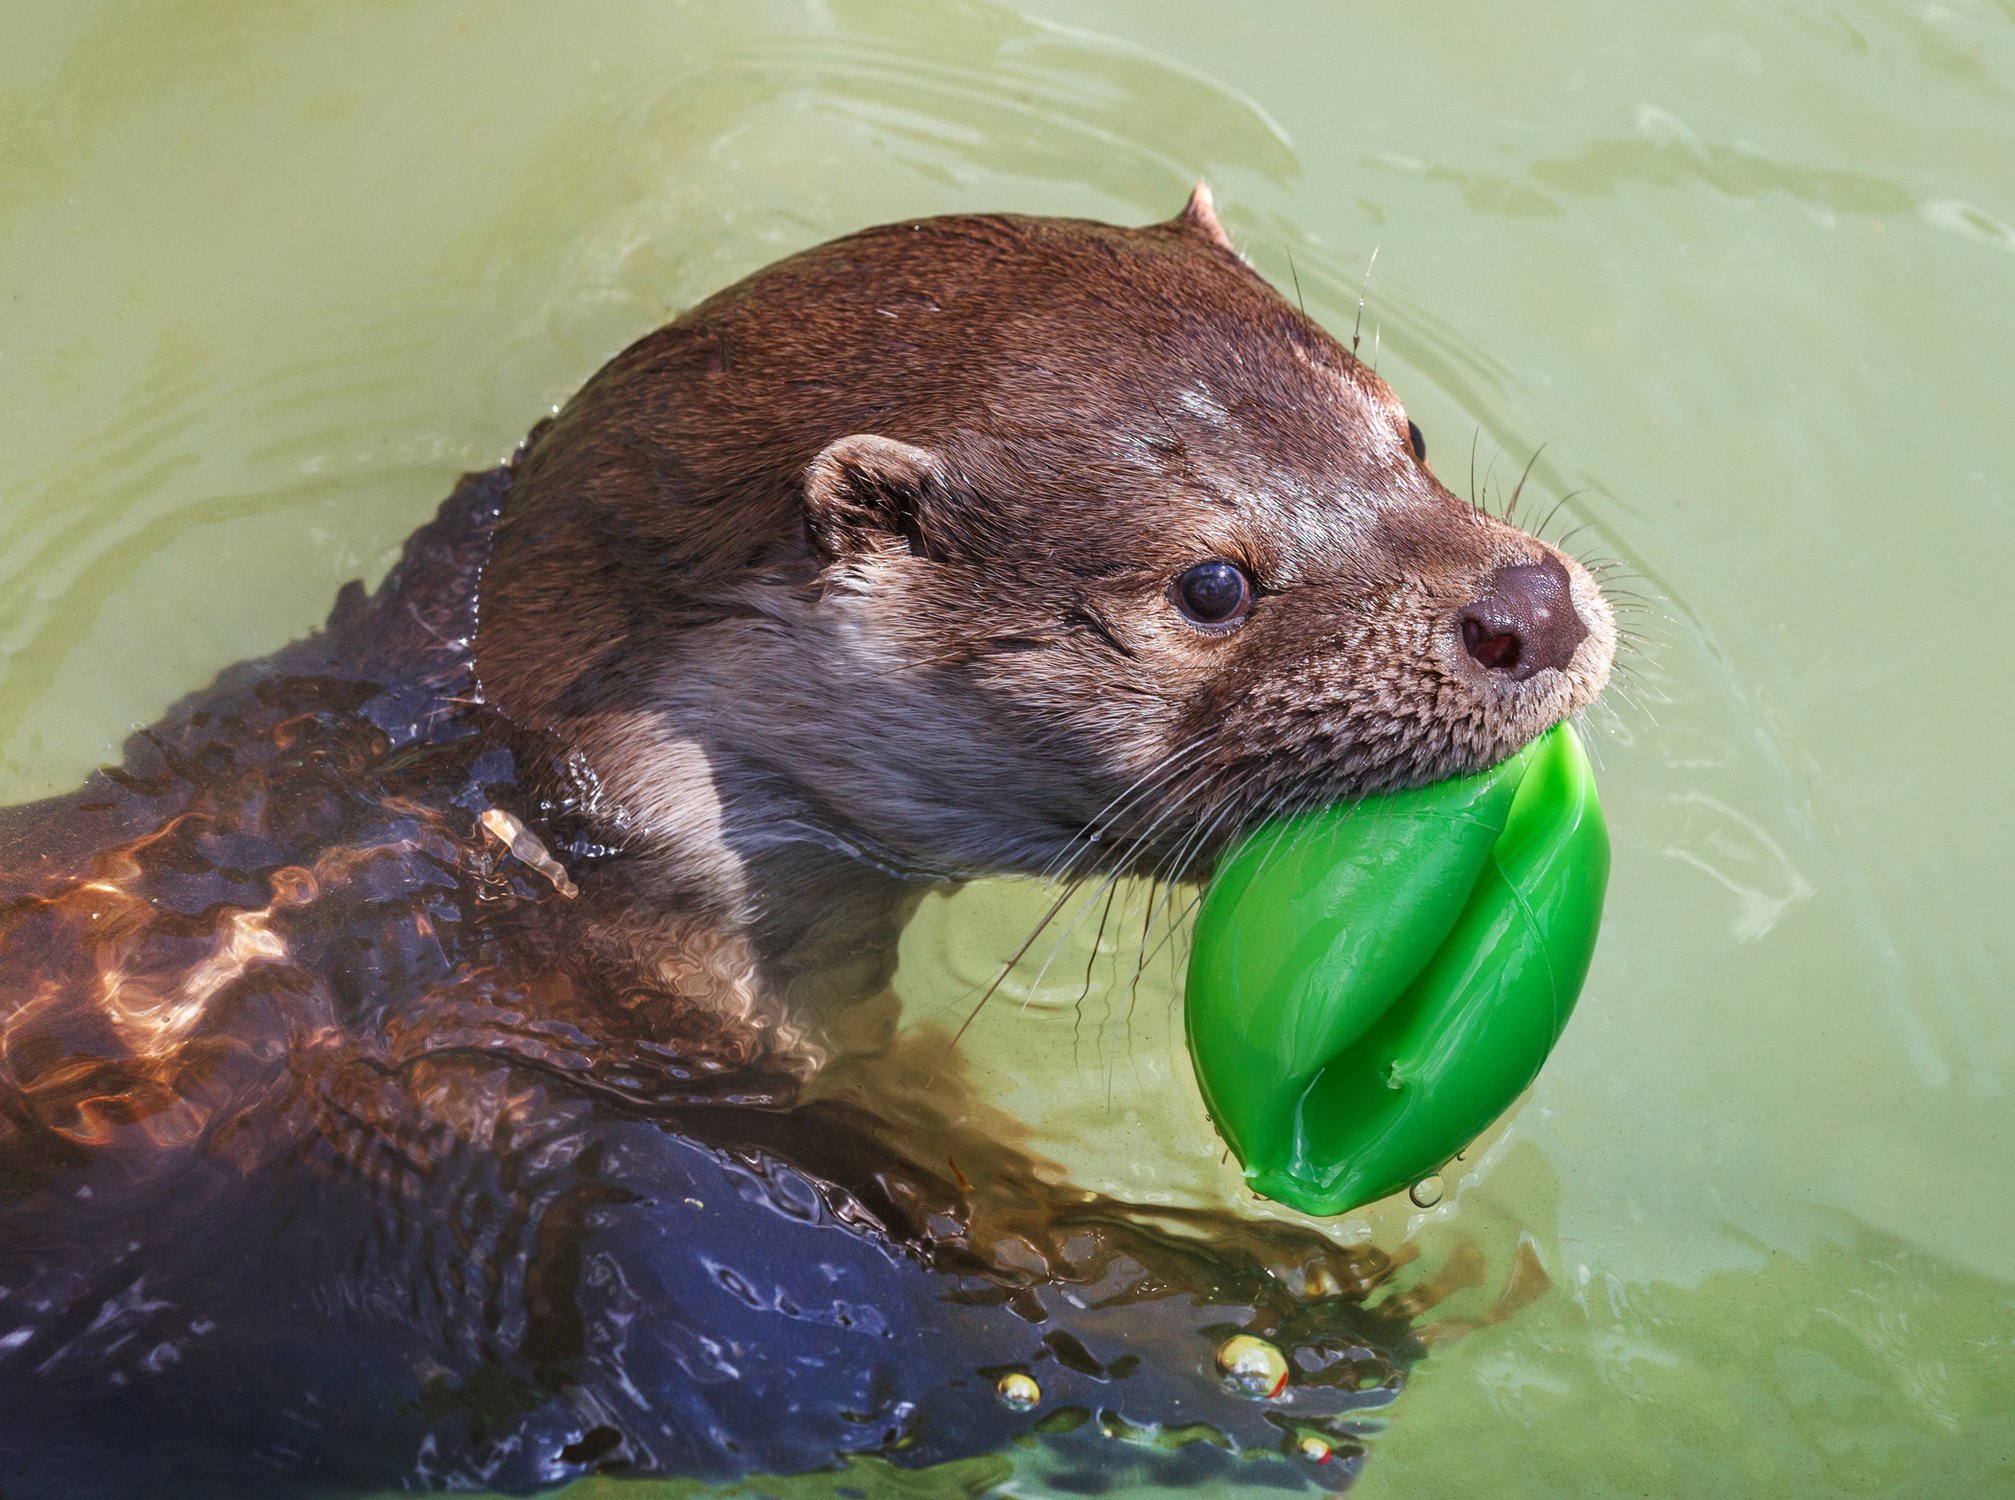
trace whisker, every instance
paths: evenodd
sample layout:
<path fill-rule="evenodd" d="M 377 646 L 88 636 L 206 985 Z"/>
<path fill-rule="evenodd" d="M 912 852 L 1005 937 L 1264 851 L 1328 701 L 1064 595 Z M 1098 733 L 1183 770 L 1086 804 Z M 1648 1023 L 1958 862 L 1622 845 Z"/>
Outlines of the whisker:
<path fill-rule="evenodd" d="M 1592 520 L 1584 520 L 1564 534 L 1553 545 L 1563 551 L 1567 550 L 1570 540 L 1581 532 L 1588 529 L 1596 523 Z"/>
<path fill-rule="evenodd" d="M 1238 815 L 1241 798 L 1261 772 L 1258 766 L 1243 767 L 1207 815 L 1201 818 L 1147 878 L 1148 894 L 1136 960 L 1125 984 L 1120 987 L 1126 999 L 1115 1020 L 1115 1042 L 1130 1034 L 1128 1027 L 1138 1005 L 1139 984 L 1150 964 L 1175 934 L 1195 903 L 1187 903 L 1161 942 L 1149 947 L 1157 926 L 1166 916 L 1178 890 L 1191 879 L 1197 861 L 1228 821 Z M 1206 778 L 1187 796 L 1192 802 L 1214 788 L 1213 784 L 1224 772 Z"/>
<path fill-rule="evenodd" d="M 1351 350 L 1353 357 L 1357 355 L 1361 334 L 1361 325 L 1365 304 L 1365 296 L 1378 253 L 1378 247 L 1374 247 L 1367 264 L 1360 290 L 1355 321 L 1353 327 Z"/>
<path fill-rule="evenodd" d="M 1504 520 L 1508 523 L 1513 522 L 1518 502 L 1524 487 L 1538 459 L 1544 453 L 1546 444 L 1542 443 L 1530 457 L 1515 486 L 1504 514 Z"/>
<path fill-rule="evenodd" d="M 1090 896 L 1080 907 L 1078 913 L 1060 935 L 1041 965 L 1031 985 L 1031 996 L 1023 1001 L 1023 1010 L 1033 997 L 1033 990 L 1040 986 L 1049 969 L 1070 938 L 1078 929 L 1103 894 L 1107 897 L 1106 914 L 1110 914 L 1111 896 L 1123 876 L 1123 870 L 1115 869 L 1106 875 Z M 1098 942 L 1103 938 L 1105 916 L 1101 916 L 1100 932 L 1094 937 L 1093 956 L 1095 960 Z M 1088 960 L 1086 984 L 1088 993 L 1091 964 Z M 1084 883 L 1082 878 L 1073 887 L 1073 891 Z"/>
<path fill-rule="evenodd" d="M 1203 731 L 1178 744 L 1152 764 L 1130 785 L 1098 812 L 1046 865 L 1042 877 L 1052 880 L 1077 857 L 1080 847 L 1098 843 L 1112 827 L 1125 807 L 1187 768 L 1179 764 L 1180 757 L 1201 747 L 1208 737 L 1208 731 Z"/>
<path fill-rule="evenodd" d="M 1146 962 L 1150 963 L 1165 948 L 1169 947 L 1184 930 L 1183 925 L 1202 903 L 1206 889 L 1200 886 L 1181 911 L 1177 912 L 1168 930 L 1152 952 L 1147 955 Z"/>
<path fill-rule="evenodd" d="M 1109 1055 L 1106 1072 L 1106 1107 L 1109 1114 L 1112 1107 L 1113 1083 L 1119 1049 L 1115 1046 Z M 1150 876 L 1147 881 L 1147 909 L 1151 910 L 1158 884 L 1154 877 Z M 1125 1009 L 1120 1009 L 1115 1013 L 1114 1028 L 1116 1041 L 1123 1028 L 1125 1020 Z M 1133 982 L 1137 983 L 1139 970 L 1136 966 Z"/>
<path fill-rule="evenodd" d="M 1291 832 L 1297 841 L 1307 832 L 1293 826 L 1303 813 L 1318 805 L 1324 788 L 1317 777 L 1309 773 L 1288 784 L 1296 791 L 1292 797 L 1279 800 L 1269 814 L 1268 821 L 1278 825 L 1274 840 L 1256 868 L 1255 876 L 1263 873 L 1280 853 Z"/>
<path fill-rule="evenodd" d="M 1158 870 L 1157 877 L 1166 876 L 1170 888 L 1159 909 L 1150 913 L 1143 927 L 1141 940 L 1142 958 L 1135 971 L 1133 982 L 1135 987 L 1151 956 L 1147 951 L 1147 944 L 1153 933 L 1155 924 L 1166 911 L 1176 888 L 1189 877 L 1194 861 L 1234 809 L 1236 796 L 1242 793 L 1251 773 L 1238 782 L 1207 818 L 1201 819 Z"/>
<path fill-rule="evenodd" d="M 1498 443 L 1491 461 L 1487 464 L 1483 480 L 1483 508 L 1486 514 L 1496 514 L 1489 510 L 1489 486 L 1491 476 L 1494 472 L 1495 463 L 1503 456 L 1504 450 L 1502 443 Z"/>
<path fill-rule="evenodd" d="M 1564 506 L 1577 497 L 1588 492 L 1585 486 L 1568 492 L 1558 499 L 1545 518 L 1534 531 L 1534 535 L 1544 539 L 1545 532 Z"/>
<path fill-rule="evenodd" d="M 1076 890 L 1078 886 L 1074 883 L 1060 894 L 1029 936 L 982 993 L 947 1044 L 942 1055 L 923 1083 L 926 1090 L 933 1085 L 938 1074 L 955 1051 L 989 999 L 994 995 Z"/>
<path fill-rule="evenodd" d="M 1228 793 L 1206 823 L 1201 825 L 1201 834 L 1188 858 L 1192 860 L 1208 843 L 1236 810 L 1236 798 L 1243 794 L 1251 779 L 1250 775 Z M 1197 894 L 1174 919 L 1160 943 L 1151 951 L 1146 951 L 1145 945 L 1158 916 L 1151 917 L 1143 932 L 1143 957 L 1136 971 L 1136 981 L 1157 954 L 1172 941 L 1182 929 L 1182 924 L 1202 899 L 1203 889 L 1200 885 Z M 1187 866 L 1178 870 L 1176 880 L 1186 881 L 1191 871 Z M 1173 895 L 1174 886 L 1163 904 L 1164 913 Z M 1134 996 L 1129 997 L 1129 1012 L 1132 1007 Z"/>
<path fill-rule="evenodd" d="M 1110 880 L 1106 884 L 1105 899 L 1098 930 L 1094 937 L 1086 966 L 1084 984 L 1072 1008 L 1073 1067 L 1080 1066 L 1084 1005 L 1092 993 L 1093 975 L 1099 955 L 1104 943 L 1105 934 L 1118 890 L 1117 882 Z"/>
<path fill-rule="evenodd" d="M 1132 862 L 1136 854 L 1147 846 L 1154 837 L 1197 793 L 1218 772 L 1211 768 L 1204 768 L 1202 781 L 1198 786 L 1176 793 L 1162 810 L 1142 829 L 1136 833 L 1121 836 L 1112 864 L 1116 868 L 1125 868 Z"/>
<path fill-rule="evenodd" d="M 1166 883 L 1171 889 L 1183 879 L 1193 853 L 1200 852 L 1203 840 L 1225 809 L 1222 803 L 1208 819 L 1199 819 L 1157 866 L 1151 877 L 1157 884 Z M 1144 954 L 1146 945 L 1158 917 L 1155 909 L 1150 908 L 1142 929 L 1141 945 Z M 1200 797 L 1210 784 L 1209 778 L 1192 793 L 1191 800 Z M 1132 983 L 1137 984 L 1142 968 L 1137 965 Z"/>

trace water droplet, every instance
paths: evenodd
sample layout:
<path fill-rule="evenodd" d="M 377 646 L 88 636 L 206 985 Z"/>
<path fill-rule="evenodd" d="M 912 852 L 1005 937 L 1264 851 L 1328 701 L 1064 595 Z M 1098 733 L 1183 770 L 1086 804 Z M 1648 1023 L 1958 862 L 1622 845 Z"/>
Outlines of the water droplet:
<path fill-rule="evenodd" d="M 1444 1185 L 1439 1175 L 1430 1175 L 1414 1185 L 1409 1191 L 1409 1198 L 1414 1205 L 1423 1209 L 1429 1209 L 1441 1202 L 1444 1195 Z"/>
<path fill-rule="evenodd" d="M 1296 1451 L 1301 1458 L 1316 1464 L 1328 1463 L 1333 1453 L 1331 1445 L 1325 1439 L 1313 1434 L 1306 1434 L 1300 1437 L 1296 1445 Z"/>
<path fill-rule="evenodd" d="M 1270 1399 L 1278 1396 L 1287 1384 L 1289 1373 L 1287 1360 L 1279 1349 L 1267 1341 L 1251 1335 L 1239 1334 L 1228 1339 L 1216 1350 L 1217 1365 L 1227 1384 L 1236 1391 L 1254 1397 Z"/>
<path fill-rule="evenodd" d="M 1001 1377 L 997 1384 L 997 1393 L 1003 1404 L 1016 1411 L 1026 1411 L 1032 1409 L 1040 1402 L 1042 1393 L 1038 1382 L 1026 1373 L 1012 1372 Z"/>

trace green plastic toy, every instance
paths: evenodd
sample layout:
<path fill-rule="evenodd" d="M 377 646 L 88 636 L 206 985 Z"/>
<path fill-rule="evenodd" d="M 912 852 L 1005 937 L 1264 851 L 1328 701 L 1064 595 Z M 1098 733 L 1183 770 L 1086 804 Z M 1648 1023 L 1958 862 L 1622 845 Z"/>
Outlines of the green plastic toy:
<path fill-rule="evenodd" d="M 1263 826 L 1227 855 L 1210 881 L 1195 926 L 1185 1001 L 1189 1047 L 1208 1109 L 1256 1192 L 1312 1214 L 1339 1214 L 1397 1191 L 1437 1170 L 1495 1119 L 1533 1080 L 1565 1025 L 1592 957 L 1609 865 L 1608 840 L 1584 749 L 1564 724 L 1486 772 L 1403 793 L 1374 797 Z"/>

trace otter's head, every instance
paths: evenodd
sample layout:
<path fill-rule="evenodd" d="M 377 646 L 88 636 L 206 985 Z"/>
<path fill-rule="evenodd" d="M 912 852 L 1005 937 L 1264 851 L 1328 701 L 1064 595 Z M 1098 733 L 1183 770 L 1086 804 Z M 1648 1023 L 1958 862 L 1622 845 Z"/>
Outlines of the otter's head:
<path fill-rule="evenodd" d="M 1432 473 L 1421 437 L 1392 388 L 1261 279 L 1234 253 L 1202 189 L 1174 221 L 1141 229 L 1018 217 L 952 217 L 874 228 L 791 258 L 722 293 L 617 357 L 526 449 L 484 594 L 484 682 L 510 713 L 555 727 L 581 745 L 626 819 L 648 834 L 704 808 L 731 843 L 807 837 L 924 870 L 1032 870 L 1083 851 L 1091 862 L 1148 869 L 1178 853 L 1199 863 L 1241 828 L 1273 812 L 1483 769 L 1591 702 L 1607 681 L 1616 635 L 1610 608 L 1575 559 L 1452 494 Z"/>

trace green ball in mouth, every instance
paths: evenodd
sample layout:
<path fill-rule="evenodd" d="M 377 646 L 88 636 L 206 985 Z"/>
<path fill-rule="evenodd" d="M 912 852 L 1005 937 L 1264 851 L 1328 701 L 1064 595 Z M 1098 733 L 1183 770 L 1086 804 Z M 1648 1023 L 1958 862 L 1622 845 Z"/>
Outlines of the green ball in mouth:
<path fill-rule="evenodd" d="M 1340 1214 L 1398 1191 L 1438 1169 L 1496 1119 L 1533 1080 L 1566 1024 L 1592 957 L 1609 867 L 1609 843 L 1585 750 L 1564 723 L 1487 772 L 1264 824 L 1219 862 L 1196 919 L 1184 1004 L 1190 1053 L 1212 1118 L 1258 1193 L 1314 1215 Z"/>

